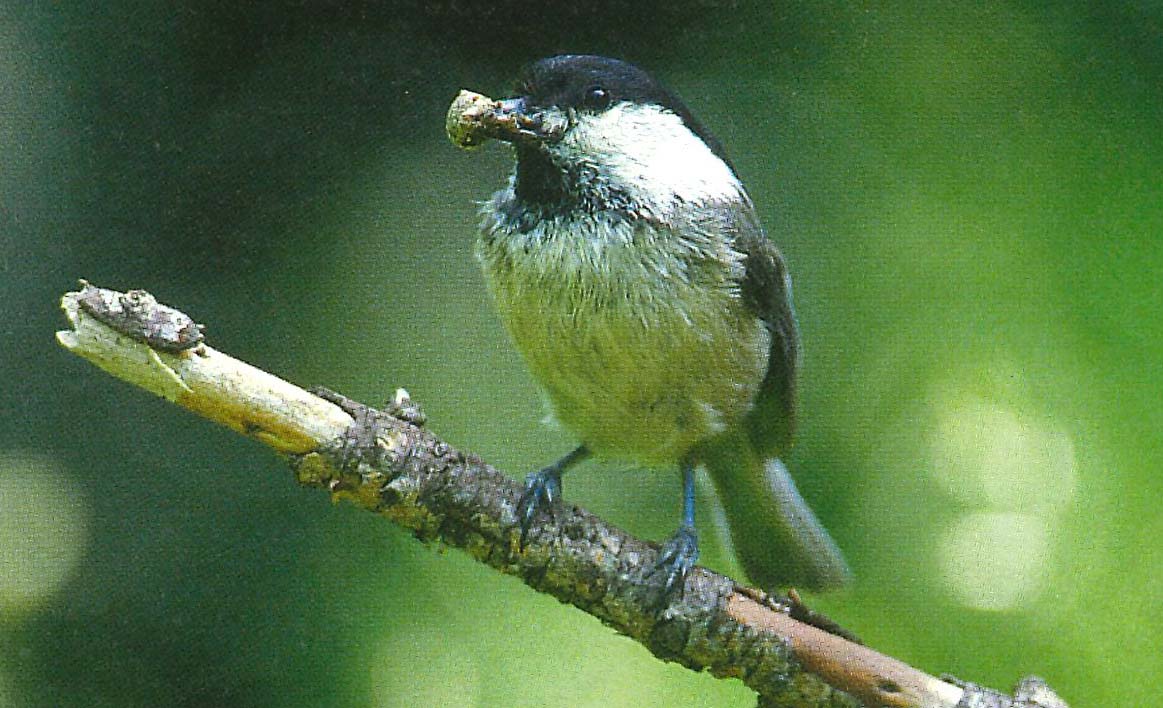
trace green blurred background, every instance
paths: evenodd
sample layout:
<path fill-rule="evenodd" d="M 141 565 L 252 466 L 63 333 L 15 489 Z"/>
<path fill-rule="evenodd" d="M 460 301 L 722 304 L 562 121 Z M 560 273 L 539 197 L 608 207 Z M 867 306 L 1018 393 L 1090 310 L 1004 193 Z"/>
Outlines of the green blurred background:
<path fill-rule="evenodd" d="M 404 385 L 426 408 L 433 431 L 518 476 L 570 448 L 568 435 L 543 426 L 540 398 L 490 310 L 472 254 L 475 205 L 503 183 L 511 159 L 499 145 L 471 155 L 454 150 L 442 136 L 444 110 L 461 86 L 501 96 L 524 62 L 559 51 L 606 53 L 635 61 L 663 77 L 722 139 L 792 268 L 805 344 L 801 434 L 790 467 L 855 568 L 852 588 L 812 600 L 879 649 L 919 667 L 1002 688 L 1028 672 L 1044 675 L 1075 706 L 1155 706 L 1163 667 L 1163 517 L 1160 513 L 1163 206 L 1163 11 L 1158 3 L 846 3 L 584 2 L 576 5 L 328 2 L 5 2 L 0 9 L 0 706 L 751 706 L 744 686 L 664 664 L 592 619 L 463 558 L 424 547 L 379 519 L 295 485 L 285 465 L 258 446 L 115 381 L 54 345 L 58 297 L 82 276 L 107 287 L 143 287 L 207 324 L 213 345 L 303 385 L 322 384 L 374 403 Z M 673 528 L 679 500 L 674 476 L 593 464 L 569 477 L 566 496 L 640 535 L 661 539 Z M 706 564 L 734 572 L 715 543 L 706 542 Z"/>

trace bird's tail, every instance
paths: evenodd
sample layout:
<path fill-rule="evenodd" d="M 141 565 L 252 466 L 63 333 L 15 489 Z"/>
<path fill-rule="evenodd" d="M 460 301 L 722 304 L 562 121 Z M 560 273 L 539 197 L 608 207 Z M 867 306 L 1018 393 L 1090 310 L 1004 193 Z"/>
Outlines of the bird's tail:
<path fill-rule="evenodd" d="M 777 458 L 762 459 L 744 436 L 729 436 L 700 456 L 708 471 L 725 512 L 736 554 L 750 581 L 769 591 L 781 590 L 790 586 L 817 591 L 841 587 L 849 578 L 849 570 L 840 550 L 800 495 L 784 464 Z"/>

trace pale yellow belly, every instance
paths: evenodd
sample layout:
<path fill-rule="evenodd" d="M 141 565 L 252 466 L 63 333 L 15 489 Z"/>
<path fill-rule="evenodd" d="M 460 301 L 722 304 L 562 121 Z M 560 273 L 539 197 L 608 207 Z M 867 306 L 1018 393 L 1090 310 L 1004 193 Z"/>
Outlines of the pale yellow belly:
<path fill-rule="evenodd" d="M 771 336 L 758 319 L 747 311 L 737 297 L 724 291 L 710 293 L 668 286 L 621 303 L 597 302 L 578 296 L 548 296 L 544 293 L 496 291 L 498 308 L 519 350 L 548 396 L 555 418 L 600 457 L 650 464 L 675 463 L 697 443 L 739 421 L 749 409 L 766 369 Z M 683 302 L 685 307 L 668 307 L 668 301 Z"/>

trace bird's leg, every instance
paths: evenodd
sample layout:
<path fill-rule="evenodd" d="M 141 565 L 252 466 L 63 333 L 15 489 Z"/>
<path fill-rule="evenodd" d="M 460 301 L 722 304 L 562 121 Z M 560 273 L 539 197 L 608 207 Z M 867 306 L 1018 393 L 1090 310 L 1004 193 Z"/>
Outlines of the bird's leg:
<path fill-rule="evenodd" d="M 686 577 L 697 561 L 699 554 L 694 510 L 695 502 L 694 461 L 688 457 L 682 461 L 681 466 L 683 478 L 683 512 L 681 524 L 675 534 L 661 549 L 655 568 L 665 574 L 664 596 L 668 596 L 677 588 L 681 592 Z"/>
<path fill-rule="evenodd" d="M 546 508 L 552 509 L 553 505 L 561 498 L 561 476 L 567 469 L 588 458 L 591 454 L 587 447 L 583 444 L 551 464 L 527 476 L 524 491 L 518 503 L 517 512 L 521 531 L 519 548 L 524 549 L 531 525 L 539 509 Z"/>

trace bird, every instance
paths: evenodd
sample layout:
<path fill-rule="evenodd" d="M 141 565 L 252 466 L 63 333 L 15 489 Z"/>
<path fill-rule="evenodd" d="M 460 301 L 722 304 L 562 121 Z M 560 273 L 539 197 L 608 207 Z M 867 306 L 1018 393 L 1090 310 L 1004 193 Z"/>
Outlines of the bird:
<path fill-rule="evenodd" d="M 577 447 L 528 477 L 517 511 L 523 548 L 534 521 L 561 499 L 563 473 L 590 457 L 651 469 L 678 469 L 682 485 L 679 529 L 662 545 L 656 565 L 667 595 L 683 587 L 699 556 L 695 514 L 695 472 L 704 467 L 722 506 L 736 556 L 750 581 L 771 592 L 784 587 L 820 591 L 844 586 L 851 574 L 840 550 L 798 491 L 783 461 L 793 441 L 801 347 L 789 273 L 781 252 L 765 233 L 754 205 L 723 146 L 678 97 L 641 68 L 623 60 L 592 55 L 558 55 L 527 65 L 513 97 L 487 103 L 473 118 L 474 138 L 500 140 L 512 145 L 516 164 L 506 184 L 482 204 L 476 254 L 499 318 L 548 401 L 552 417 L 577 440 Z"/>

